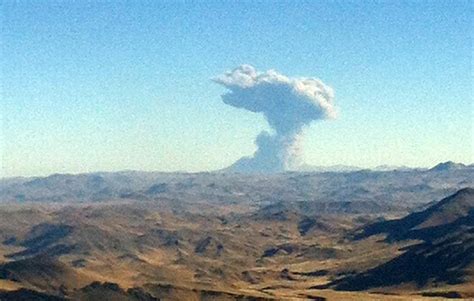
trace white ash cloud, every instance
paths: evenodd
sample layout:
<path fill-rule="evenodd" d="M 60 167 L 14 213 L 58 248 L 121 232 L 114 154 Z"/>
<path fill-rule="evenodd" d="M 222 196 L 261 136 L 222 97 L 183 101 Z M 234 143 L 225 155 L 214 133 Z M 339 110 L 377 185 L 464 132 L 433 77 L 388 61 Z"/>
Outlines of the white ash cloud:
<path fill-rule="evenodd" d="M 229 91 L 221 96 L 225 104 L 263 114 L 274 132 L 272 135 L 265 131 L 256 138 L 257 150 L 252 158 L 245 157 L 239 160 L 230 167 L 231 170 L 241 172 L 277 172 L 292 169 L 298 160 L 298 141 L 304 127 L 313 121 L 324 119 L 331 119 L 336 117 L 336 111 L 334 105 L 334 94 L 332 89 L 317 78 L 291 78 L 272 70 L 265 72 L 257 72 L 253 66 L 243 65 L 214 79 L 214 81 L 226 87 Z"/>

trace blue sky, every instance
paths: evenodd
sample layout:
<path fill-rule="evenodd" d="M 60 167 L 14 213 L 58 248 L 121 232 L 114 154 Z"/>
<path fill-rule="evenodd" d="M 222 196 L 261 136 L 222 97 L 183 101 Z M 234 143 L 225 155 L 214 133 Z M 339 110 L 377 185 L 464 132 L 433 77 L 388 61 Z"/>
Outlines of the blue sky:
<path fill-rule="evenodd" d="M 303 141 L 303 161 L 313 165 L 347 164 L 370 167 L 382 164 L 428 166 L 447 160 L 469 163 L 474 161 L 472 85 L 472 1 L 136 1 L 6 1 L 2 2 L 2 132 L 1 147 L 3 176 L 44 175 L 59 172 L 81 172 L 131 169 L 172 171 L 176 170 L 201 171 L 226 167 L 244 155 L 250 155 L 255 151 L 254 138 L 268 126 L 262 116 L 225 105 L 219 96 L 226 90 L 209 79 L 242 64 L 251 64 L 261 71 L 275 69 L 288 76 L 316 76 L 334 89 L 339 116 L 336 120 L 317 122 L 305 129 Z"/>

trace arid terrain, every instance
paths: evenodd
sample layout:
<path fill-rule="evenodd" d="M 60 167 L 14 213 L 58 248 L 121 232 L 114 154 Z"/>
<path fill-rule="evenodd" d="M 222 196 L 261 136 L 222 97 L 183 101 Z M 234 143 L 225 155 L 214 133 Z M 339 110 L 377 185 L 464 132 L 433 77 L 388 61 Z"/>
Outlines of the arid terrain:
<path fill-rule="evenodd" d="M 308 172 L 291 172 L 272 175 L 250 175 L 223 173 L 203 173 L 197 174 L 125 172 L 72 175 L 54 175 L 42 178 L 2 178 L 0 198 L 0 300 L 442 300 L 448 298 L 474 298 L 474 188 L 474 168 L 448 162 L 427 170 L 415 169 L 384 171 Z"/>

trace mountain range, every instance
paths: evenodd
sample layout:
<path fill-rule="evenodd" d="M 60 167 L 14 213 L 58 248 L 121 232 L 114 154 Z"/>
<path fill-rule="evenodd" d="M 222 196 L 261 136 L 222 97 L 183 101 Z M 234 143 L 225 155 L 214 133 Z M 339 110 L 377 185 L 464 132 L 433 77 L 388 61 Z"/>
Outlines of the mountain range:
<path fill-rule="evenodd" d="M 364 170 L 345 172 L 291 172 L 267 175 L 212 173 L 167 173 L 127 172 L 68 175 L 58 174 L 47 177 L 2 179 L 0 195 L 0 300 L 292 300 L 442 300 L 446 298 L 474 298 L 474 169 L 470 166 L 441 164 L 433 168 L 381 171 Z"/>

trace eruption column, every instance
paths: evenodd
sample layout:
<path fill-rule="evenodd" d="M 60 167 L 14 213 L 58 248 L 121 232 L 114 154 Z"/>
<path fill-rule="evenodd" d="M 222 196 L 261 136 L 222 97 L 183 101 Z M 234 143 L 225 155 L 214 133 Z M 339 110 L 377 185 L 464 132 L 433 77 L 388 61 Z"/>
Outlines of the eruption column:
<path fill-rule="evenodd" d="M 241 108 L 258 113 L 263 113 L 270 126 L 274 131 L 273 135 L 263 130 L 256 139 L 256 144 L 258 148 L 253 157 L 243 157 L 231 166 L 230 170 L 240 172 L 279 172 L 293 168 L 297 161 L 299 149 L 298 142 L 304 127 L 315 120 L 335 118 L 336 112 L 333 104 L 334 94 L 332 89 L 316 78 L 289 78 L 273 70 L 261 73 L 256 71 L 254 67 L 247 65 L 243 65 L 214 79 L 214 81 L 226 87 L 229 91 L 222 96 L 223 102 L 237 108 Z"/>

